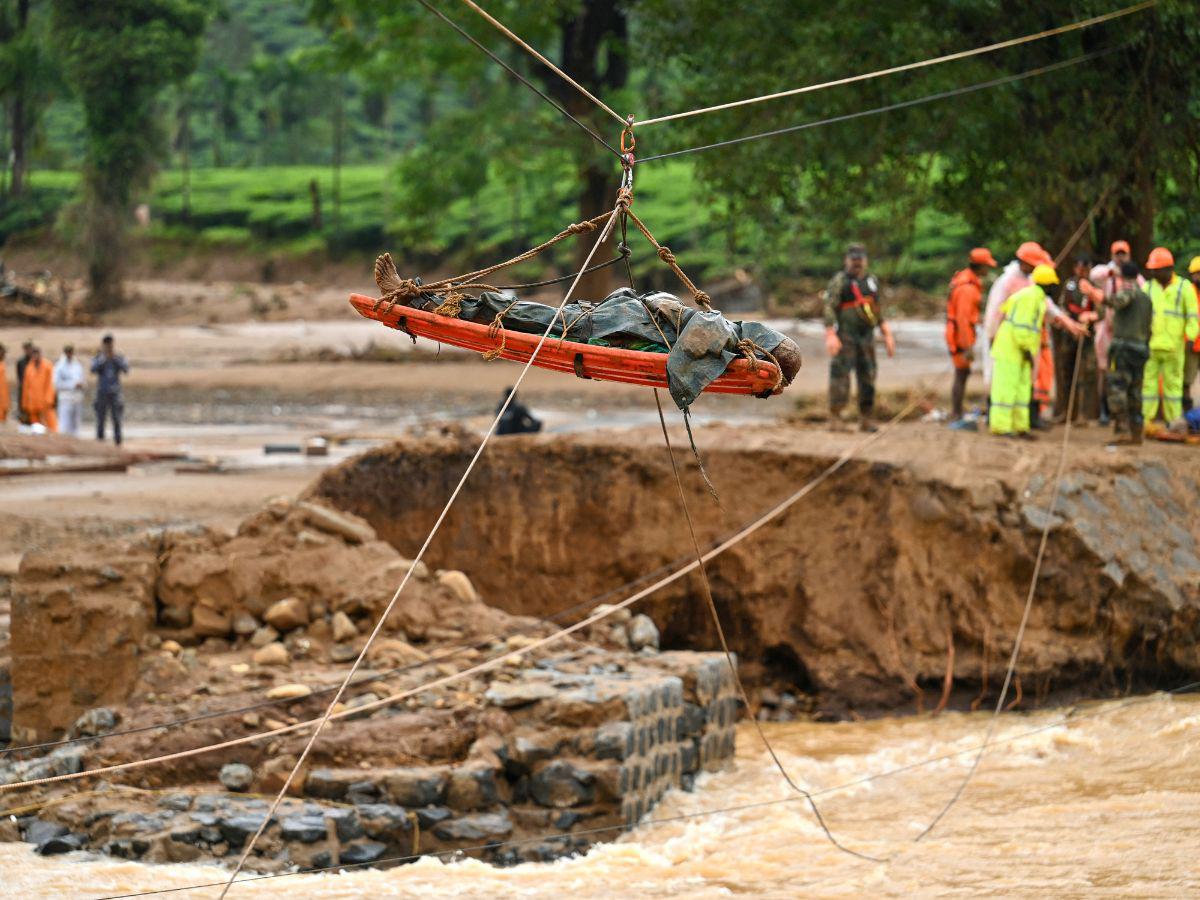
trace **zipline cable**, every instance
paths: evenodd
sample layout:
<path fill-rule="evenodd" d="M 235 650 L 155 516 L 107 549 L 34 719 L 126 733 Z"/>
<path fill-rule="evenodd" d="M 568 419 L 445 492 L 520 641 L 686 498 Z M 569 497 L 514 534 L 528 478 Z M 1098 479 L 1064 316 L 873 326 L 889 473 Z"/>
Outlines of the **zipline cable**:
<path fill-rule="evenodd" d="M 633 123 L 636 128 L 771 100 L 797 95 L 936 65 L 947 62 L 976 56 L 1089 27 L 1143 11 L 1157 5 L 1157 0 L 1145 1 L 1119 10 L 1080 21 L 985 46 L 826 82 L 673 114 L 645 119 Z M 472 5 L 471 0 L 464 0 Z"/>
<path fill-rule="evenodd" d="M 1026 738 L 1066 725 L 1107 716 L 1128 708 L 1159 700 L 1161 696 L 1181 695 L 1200 689 L 1200 681 L 1194 681 L 1161 693 L 1129 699 L 1117 704 L 1080 713 L 1072 712 L 1037 727 L 994 740 L 988 745 L 976 745 L 862 776 L 832 786 L 811 791 L 812 796 L 821 797 L 951 760 L 985 746 L 996 747 L 1017 742 Z M 452 859 L 458 855 L 546 841 L 559 836 L 544 834 L 471 847 L 432 851 L 421 854 L 383 858 L 369 862 L 342 864 L 303 870 L 261 874 L 242 879 L 239 884 L 278 878 L 322 874 L 392 863 L 402 864 L 426 857 Z M 646 820 L 637 823 L 595 827 L 569 832 L 570 836 L 585 836 L 644 828 L 735 812 L 740 812 L 799 802 L 803 799 L 794 795 L 768 800 L 758 801 Z M 93 898 L 93 900 L 121 900 L 218 887 L 224 882 L 211 882 Z"/>
<path fill-rule="evenodd" d="M 619 158 L 622 154 L 593 129 L 573 115 L 514 68 L 508 64 L 433 5 L 426 0 L 417 0 L 420 4 L 443 21 L 522 83 L 609 151 Z"/>
<path fill-rule="evenodd" d="M 1050 498 L 1024 606 L 1000 693 L 990 717 L 984 740 L 965 775 L 953 794 L 944 806 L 914 840 L 918 842 L 925 838 L 949 812 L 962 796 L 977 770 L 1003 710 L 1015 671 L 1031 612 L 1061 489 L 1062 478 L 1065 472 L 1084 344 L 1084 340 L 1081 336 L 1076 338 L 1077 343 L 1072 376 L 1067 402 L 1064 430 Z M 1116 182 L 1114 181 L 1103 192 L 1055 259 L 1056 267 L 1070 253 L 1088 225 L 1106 201 Z"/>
<path fill-rule="evenodd" d="M 704 145 L 642 157 L 638 161 L 638 166 L 649 162 L 738 144 L 894 111 L 967 94 L 1046 74 L 1095 59 L 1126 48 L 1129 44 L 1121 44 L 1015 74 L 940 92 L 909 100 L 773 130 L 730 139 Z"/>
<path fill-rule="evenodd" d="M 304 763 L 317 739 L 330 719 L 336 706 L 359 668 L 371 645 L 382 629 L 414 571 L 428 549 L 488 444 L 499 423 L 548 338 L 557 317 L 551 320 L 494 417 L 482 440 L 388 604 L 380 616 L 341 685 L 314 729 L 302 751 L 254 834 L 247 842 L 229 879 L 219 896 L 219 900 L 223 900 Z M 621 206 L 619 202 L 608 217 L 604 227 L 588 253 L 574 281 L 565 293 L 558 310 L 560 314 L 582 279 L 582 272 L 590 263 L 596 252 L 609 235 Z M 360 711 L 366 707 L 357 707 L 355 711 Z"/>
<path fill-rule="evenodd" d="M 619 122 L 623 127 L 627 125 L 626 120 L 575 80 L 512 31 L 483 9 L 473 0 L 462 0 L 465 4 L 471 8 L 508 38 L 526 51 L 592 102 Z"/>

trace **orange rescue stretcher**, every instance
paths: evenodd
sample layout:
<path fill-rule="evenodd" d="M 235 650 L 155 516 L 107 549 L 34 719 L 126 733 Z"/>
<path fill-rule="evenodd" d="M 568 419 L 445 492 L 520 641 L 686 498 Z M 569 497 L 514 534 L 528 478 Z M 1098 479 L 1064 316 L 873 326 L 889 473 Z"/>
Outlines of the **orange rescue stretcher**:
<path fill-rule="evenodd" d="M 539 344 L 540 335 L 503 329 L 493 330 L 487 326 L 397 304 L 380 304 L 378 299 L 352 293 L 350 303 L 360 315 L 409 334 L 481 353 L 498 351 L 500 358 L 527 363 Z M 548 370 L 570 373 L 582 378 L 661 388 L 667 388 L 666 354 L 592 345 L 549 337 L 532 364 Z M 739 358 L 730 363 L 724 374 L 703 389 L 707 392 L 765 397 L 782 392 L 783 384 L 778 368 L 772 362 Z"/>

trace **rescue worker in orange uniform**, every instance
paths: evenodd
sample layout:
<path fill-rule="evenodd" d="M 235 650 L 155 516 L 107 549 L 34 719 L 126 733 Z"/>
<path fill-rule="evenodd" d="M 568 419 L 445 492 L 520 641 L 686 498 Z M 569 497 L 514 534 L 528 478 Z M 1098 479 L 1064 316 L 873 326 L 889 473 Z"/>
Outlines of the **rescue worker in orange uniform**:
<path fill-rule="evenodd" d="M 35 347 L 25 368 L 22 387 L 21 406 L 28 416 L 31 424 L 41 424 L 50 432 L 57 432 L 57 417 L 55 411 L 55 394 L 53 384 L 53 366 L 43 358 L 39 348 Z"/>
<path fill-rule="evenodd" d="M 976 328 L 980 320 L 980 306 L 983 294 L 983 277 L 998 264 L 987 248 L 976 248 L 970 251 L 968 266 L 955 274 L 950 283 L 945 332 L 946 341 L 955 371 L 951 397 L 951 421 L 962 419 L 966 385 L 975 358 Z"/>

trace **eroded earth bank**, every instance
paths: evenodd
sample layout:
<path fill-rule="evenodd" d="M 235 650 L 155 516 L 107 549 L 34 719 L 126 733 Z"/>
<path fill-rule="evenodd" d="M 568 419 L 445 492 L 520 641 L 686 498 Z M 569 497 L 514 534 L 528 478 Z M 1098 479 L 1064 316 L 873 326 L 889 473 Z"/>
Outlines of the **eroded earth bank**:
<path fill-rule="evenodd" d="M 573 854 L 643 818 L 669 788 L 692 789 L 696 774 L 730 764 L 737 707 L 732 681 L 694 577 L 686 576 L 626 611 L 543 647 L 531 644 L 689 561 L 689 544 L 668 459 L 657 431 L 504 439 L 490 446 L 422 565 L 409 562 L 475 448 L 478 437 L 455 431 L 376 449 L 327 472 L 299 500 L 275 499 L 231 533 L 202 527 L 156 529 L 136 537 L 27 552 L 12 583 L 12 641 L 0 666 L 11 683 L 11 747 L 83 736 L 84 741 L 0 755 L 0 782 L 15 782 L 128 763 L 101 776 L 0 792 L 2 839 L 32 841 L 46 854 L 86 847 L 145 862 L 236 857 L 307 740 L 303 723 L 321 714 L 404 574 L 412 578 L 250 863 L 260 872 L 391 861 L 466 848 L 501 864 Z M 994 702 L 1025 599 L 1051 492 L 1057 445 L 1010 445 L 914 424 L 868 446 L 802 501 L 709 563 L 716 600 L 759 718 L 830 718 Z M 1068 465 L 1019 668 L 1018 708 L 1029 709 L 1067 695 L 1110 696 L 1136 688 L 1173 686 L 1200 669 L 1195 643 L 1200 589 L 1198 473 L 1186 454 L 1159 450 L 1118 458 L 1085 433 Z M 818 474 L 861 437 L 798 427 L 705 429 L 698 436 L 719 506 L 706 488 L 682 433 L 675 442 L 689 504 L 705 544 L 737 531 Z M 147 765 L 142 760 L 244 737 L 224 749 Z M 496 669 L 454 675 L 509 653 Z M 193 720 L 164 730 L 148 727 L 184 717 Z"/>

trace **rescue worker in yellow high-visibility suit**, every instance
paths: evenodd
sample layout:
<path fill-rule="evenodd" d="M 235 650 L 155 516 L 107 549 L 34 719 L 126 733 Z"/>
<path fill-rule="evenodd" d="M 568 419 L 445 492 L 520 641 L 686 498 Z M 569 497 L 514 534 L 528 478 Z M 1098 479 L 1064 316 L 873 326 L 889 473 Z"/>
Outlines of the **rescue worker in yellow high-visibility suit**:
<path fill-rule="evenodd" d="M 1183 416 L 1183 379 L 1186 353 L 1185 342 L 1195 341 L 1200 334 L 1200 320 L 1197 315 L 1197 298 L 1195 285 L 1175 273 L 1173 255 L 1166 247 L 1152 249 L 1146 264 L 1150 278 L 1146 288 L 1153 307 L 1149 347 L 1150 355 L 1145 367 L 1143 381 L 1143 417 L 1148 427 L 1155 418 L 1161 405 L 1164 419 L 1168 424 Z"/>
<path fill-rule="evenodd" d="M 1030 407 L 1034 359 L 1040 352 L 1047 300 L 1056 297 L 1060 286 L 1059 278 L 1053 266 L 1043 263 L 1036 266 L 1031 275 L 1033 283 L 1013 294 L 1005 300 L 1001 308 L 1002 319 L 991 346 L 991 355 L 994 360 L 989 409 L 989 428 L 993 434 L 1034 440 L 1030 427 Z"/>

